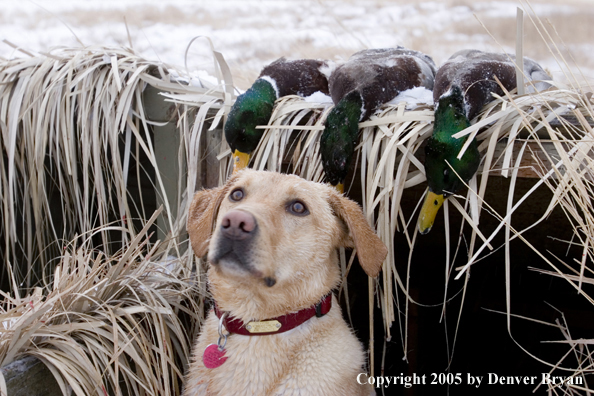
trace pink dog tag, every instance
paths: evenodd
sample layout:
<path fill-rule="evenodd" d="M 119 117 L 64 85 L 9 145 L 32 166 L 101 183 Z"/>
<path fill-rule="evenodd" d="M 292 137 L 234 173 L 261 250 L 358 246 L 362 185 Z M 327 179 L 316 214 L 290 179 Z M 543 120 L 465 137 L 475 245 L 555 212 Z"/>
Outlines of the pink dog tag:
<path fill-rule="evenodd" d="M 224 356 L 226 351 L 225 349 L 219 350 L 218 344 L 210 344 L 205 350 L 203 356 L 203 362 L 206 368 L 211 369 L 217 368 L 223 364 L 228 358 Z"/>

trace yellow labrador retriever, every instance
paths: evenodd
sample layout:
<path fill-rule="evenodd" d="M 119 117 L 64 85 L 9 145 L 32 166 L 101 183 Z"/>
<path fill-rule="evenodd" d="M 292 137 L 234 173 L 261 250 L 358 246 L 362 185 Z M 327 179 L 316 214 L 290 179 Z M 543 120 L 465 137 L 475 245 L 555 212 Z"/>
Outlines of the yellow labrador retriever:
<path fill-rule="evenodd" d="M 183 395 L 235 396 L 248 395 L 354 396 L 375 394 L 373 388 L 360 385 L 355 381 L 364 368 L 365 356 L 362 346 L 343 319 L 340 307 L 331 291 L 340 283 L 337 247 L 355 247 L 362 267 L 369 276 L 376 277 L 387 252 L 386 247 L 370 228 L 357 204 L 339 194 L 331 186 L 307 181 L 296 176 L 270 172 L 243 170 L 233 177 L 224 186 L 195 193 L 189 214 L 188 229 L 193 250 L 200 257 L 206 255 L 209 263 L 208 282 L 216 306 L 208 315 L 195 345 Z"/>

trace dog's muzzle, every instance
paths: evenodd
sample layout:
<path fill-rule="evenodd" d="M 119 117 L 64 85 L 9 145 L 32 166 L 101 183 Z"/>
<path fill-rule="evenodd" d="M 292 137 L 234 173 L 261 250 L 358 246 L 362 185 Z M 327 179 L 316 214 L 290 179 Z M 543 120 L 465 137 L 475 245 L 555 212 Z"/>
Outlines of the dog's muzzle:
<path fill-rule="evenodd" d="M 254 239 L 258 232 L 258 225 L 256 220 L 253 215 L 247 212 L 239 210 L 232 210 L 225 214 L 221 220 L 217 230 L 220 234 L 212 255 L 210 258 L 211 263 L 218 264 L 222 261 L 229 261 L 245 269 L 250 270 L 250 258 Z"/>

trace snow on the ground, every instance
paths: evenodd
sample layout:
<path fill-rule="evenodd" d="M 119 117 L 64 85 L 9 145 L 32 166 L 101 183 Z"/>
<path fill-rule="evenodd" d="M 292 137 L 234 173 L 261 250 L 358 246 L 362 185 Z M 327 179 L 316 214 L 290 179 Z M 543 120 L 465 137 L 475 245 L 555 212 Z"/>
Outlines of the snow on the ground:
<path fill-rule="evenodd" d="M 471 47 L 491 51 L 514 51 L 515 40 L 510 39 L 509 25 L 515 27 L 516 9 L 521 3 L 513 1 L 469 1 L 459 0 L 407 2 L 403 0 L 285 1 L 230 0 L 224 1 L 67 1 L 63 0 L 41 1 L 0 1 L 0 57 L 7 58 L 25 56 L 6 42 L 11 43 L 33 53 L 45 52 L 57 46 L 130 46 L 142 56 L 184 70 L 186 49 L 193 38 L 198 37 L 189 48 L 187 60 L 188 71 L 205 70 L 212 74 L 213 66 L 211 47 L 222 53 L 231 68 L 235 85 L 243 89 L 248 87 L 264 65 L 282 56 L 293 58 L 307 57 L 342 61 L 358 50 L 402 45 L 430 54 L 438 65 L 458 50 Z M 537 15 L 573 29 L 574 15 L 583 16 L 576 23 L 587 24 L 589 8 L 578 3 L 569 3 L 558 0 L 544 0 L 531 5 Z M 577 33 L 563 38 L 569 49 L 577 53 L 582 71 L 594 76 L 594 48 L 585 35 L 576 41 Z M 535 53 L 534 41 L 543 40 L 534 32 L 527 32 L 525 55 L 537 59 L 556 76 L 562 76 L 561 69 L 548 51 Z M 494 40 L 481 25 L 481 21 L 496 38 Z"/>

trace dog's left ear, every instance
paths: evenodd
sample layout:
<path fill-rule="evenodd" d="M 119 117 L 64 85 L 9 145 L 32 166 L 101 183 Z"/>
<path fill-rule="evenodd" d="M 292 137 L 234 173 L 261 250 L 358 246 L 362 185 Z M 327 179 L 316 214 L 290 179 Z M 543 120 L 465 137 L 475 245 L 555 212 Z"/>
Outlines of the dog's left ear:
<path fill-rule="evenodd" d="M 202 190 L 195 193 L 191 204 L 188 216 L 187 227 L 193 251 L 199 257 L 205 256 L 208 251 L 208 247 L 220 205 L 227 193 L 231 182 L 226 182 L 228 183 L 220 187 L 206 190 Z"/>
<path fill-rule="evenodd" d="M 376 277 L 379 273 L 383 262 L 387 254 L 387 248 L 371 228 L 366 220 L 360 207 L 357 203 L 345 197 L 335 194 L 330 195 L 329 202 L 336 215 L 346 223 L 350 232 L 354 246 L 349 247 L 356 247 L 359 262 L 366 274 L 372 277 Z"/>

